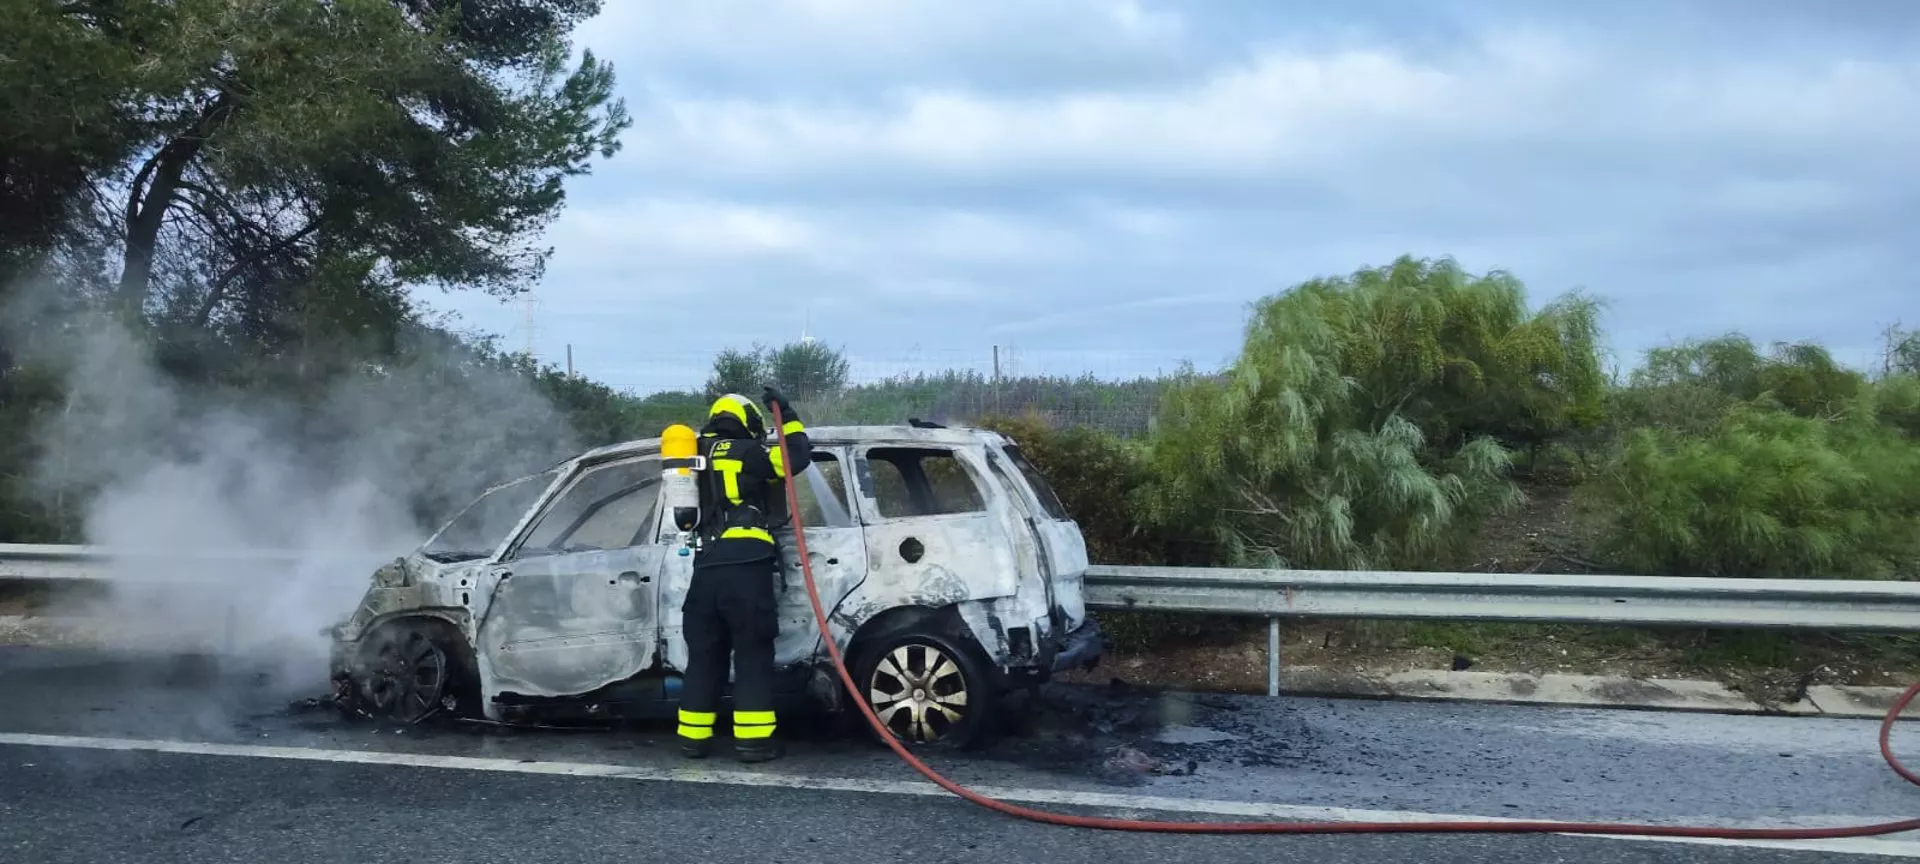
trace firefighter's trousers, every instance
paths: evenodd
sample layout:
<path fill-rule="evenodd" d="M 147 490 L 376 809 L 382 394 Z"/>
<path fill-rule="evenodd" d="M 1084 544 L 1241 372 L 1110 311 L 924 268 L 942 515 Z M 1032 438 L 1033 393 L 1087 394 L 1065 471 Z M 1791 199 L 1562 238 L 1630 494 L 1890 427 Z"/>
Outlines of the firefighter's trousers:
<path fill-rule="evenodd" d="M 689 741 L 705 741 L 713 738 L 719 703 L 731 660 L 734 674 L 732 726 L 736 745 L 769 744 L 776 726 L 773 699 L 774 643 L 777 630 L 776 599 L 774 588 L 776 559 L 770 558 L 752 562 L 724 564 L 695 570 L 683 607 L 683 631 L 689 653 L 679 714 L 678 735 Z"/>

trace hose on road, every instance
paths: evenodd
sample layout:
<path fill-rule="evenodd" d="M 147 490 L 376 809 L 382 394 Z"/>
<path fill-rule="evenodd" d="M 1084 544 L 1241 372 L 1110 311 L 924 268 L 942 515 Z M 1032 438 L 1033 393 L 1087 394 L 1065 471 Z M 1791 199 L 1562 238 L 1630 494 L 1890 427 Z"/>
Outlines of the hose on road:
<path fill-rule="evenodd" d="M 1878 836 L 1920 829 L 1920 818 L 1862 825 L 1821 828 L 1730 828 L 1726 827 L 1544 821 L 1327 822 L 1280 821 L 1262 822 L 1183 822 L 1107 818 L 1053 812 L 1009 803 L 977 793 L 939 774 L 908 750 L 883 724 L 854 680 L 829 625 L 812 573 L 795 482 L 783 483 L 805 584 L 823 641 L 846 692 L 876 734 L 904 762 L 944 790 L 977 805 L 1013 817 L 1051 825 L 1129 832 L 1198 834 L 1375 834 L 1442 833 L 1465 834 L 1573 834 L 1741 840 L 1824 840 Z M 1897 698 L 1880 725 L 1879 745 L 1882 756 L 1895 773 L 1912 784 L 1920 785 L 1920 777 L 1899 762 L 1892 750 L 1891 733 L 1899 717 L 1920 692 L 1917 682 Z M 778 403 L 771 406 L 783 463 L 789 465 L 784 423 Z"/>

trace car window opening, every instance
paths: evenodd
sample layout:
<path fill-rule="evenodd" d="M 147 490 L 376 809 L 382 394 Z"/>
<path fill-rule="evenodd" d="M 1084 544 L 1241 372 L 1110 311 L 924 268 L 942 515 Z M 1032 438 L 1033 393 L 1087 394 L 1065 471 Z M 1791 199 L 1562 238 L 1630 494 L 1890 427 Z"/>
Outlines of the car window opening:
<path fill-rule="evenodd" d="M 1060 499 L 1042 474 L 1028 459 L 1017 445 L 1008 443 L 1003 449 L 1019 471 L 1047 514 L 1053 519 L 1061 521 L 1070 521 L 1071 517 Z"/>
<path fill-rule="evenodd" d="M 985 498 L 975 477 L 951 450 L 932 448 L 883 448 L 871 448 L 866 454 L 876 505 L 882 518 L 904 518 L 986 512 Z"/>
<path fill-rule="evenodd" d="M 799 495 L 804 524 L 809 527 L 844 528 L 854 527 L 855 522 L 850 512 L 845 494 L 845 478 L 842 464 L 835 455 L 815 450 L 810 467 L 800 475 L 803 480 Z"/>
<path fill-rule="evenodd" d="M 656 457 L 591 469 L 584 473 L 553 503 L 530 531 L 516 553 L 520 557 L 621 548 L 636 544 L 647 532 L 648 520 L 657 499 L 660 463 Z M 594 530 L 582 537 L 582 529 L 588 527 L 603 512 L 607 512 L 610 518 L 591 525 Z M 622 503 L 629 506 L 612 507 Z"/>

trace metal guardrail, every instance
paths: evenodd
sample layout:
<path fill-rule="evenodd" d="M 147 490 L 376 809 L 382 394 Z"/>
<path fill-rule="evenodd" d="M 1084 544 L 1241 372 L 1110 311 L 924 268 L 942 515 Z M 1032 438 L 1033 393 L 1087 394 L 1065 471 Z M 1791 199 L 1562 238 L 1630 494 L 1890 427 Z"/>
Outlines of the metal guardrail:
<path fill-rule="evenodd" d="M 113 550 L 92 546 L 39 544 L 0 544 L 0 580 L 53 581 L 106 581 L 114 571 L 151 573 L 156 581 L 194 581 L 196 565 L 225 567 L 241 564 L 289 564 L 301 559 L 301 554 L 288 551 L 258 551 L 246 550 L 212 553 L 186 553 L 164 550 Z"/>
<path fill-rule="evenodd" d="M 1145 567 L 1095 565 L 1086 574 L 1085 593 L 1090 608 L 1261 617 L 1269 620 L 1269 691 L 1278 692 L 1279 623 L 1282 618 L 1435 619 L 1478 621 L 1842 631 L 1920 632 L 1920 583 L 1852 580 L 1663 577 Z M 281 550 L 191 554 L 78 546 L 0 544 L 0 580 L 60 580 L 101 581 L 149 562 L 156 581 L 195 581 L 196 562 L 227 567 L 242 563 L 288 564 L 309 556 Z"/>
<path fill-rule="evenodd" d="M 1920 582 L 1722 578 L 1150 567 L 1095 565 L 1086 574 L 1086 598 L 1092 608 L 1265 617 L 1429 619 L 1610 625 L 1664 625 L 1738 628 L 1920 632 Z M 291 564 L 314 555 L 290 551 L 252 550 L 212 553 L 54 545 L 0 544 L 0 579 L 104 581 L 114 572 L 151 571 L 158 579 L 192 581 L 198 565 Z"/>
<path fill-rule="evenodd" d="M 1086 575 L 1087 602 L 1096 608 L 1271 617 L 1434 619 L 1610 625 L 1673 625 L 1738 628 L 1920 632 L 1920 582 L 1407 572 L 1095 566 Z"/>
<path fill-rule="evenodd" d="M 43 546 L 16 544 L 0 545 L 0 580 L 87 580 L 99 578 L 98 564 L 83 557 L 84 547 Z"/>
<path fill-rule="evenodd" d="M 1141 567 L 1095 565 L 1086 574 L 1087 605 L 1098 610 L 1129 610 L 1259 617 L 1268 619 L 1269 694 L 1279 693 L 1281 618 L 1431 619 L 1605 625 L 1647 625 L 1837 631 L 1920 632 L 1920 583 L 1872 581 L 1354 571 Z"/>

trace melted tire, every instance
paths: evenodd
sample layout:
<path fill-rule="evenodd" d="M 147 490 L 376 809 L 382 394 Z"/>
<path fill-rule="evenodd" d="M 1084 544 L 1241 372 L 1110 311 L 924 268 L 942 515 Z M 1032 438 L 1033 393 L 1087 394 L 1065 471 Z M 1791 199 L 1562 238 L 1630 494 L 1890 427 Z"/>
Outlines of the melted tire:
<path fill-rule="evenodd" d="M 360 674 L 353 688 L 357 711 L 382 722 L 412 726 L 438 716 L 454 717 L 471 715 L 477 701 L 472 671 L 466 657 L 441 629 L 430 625 L 397 622 L 381 629 L 365 646 Z"/>

